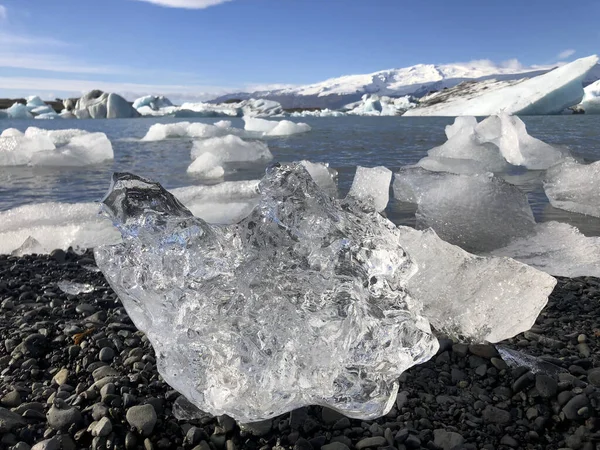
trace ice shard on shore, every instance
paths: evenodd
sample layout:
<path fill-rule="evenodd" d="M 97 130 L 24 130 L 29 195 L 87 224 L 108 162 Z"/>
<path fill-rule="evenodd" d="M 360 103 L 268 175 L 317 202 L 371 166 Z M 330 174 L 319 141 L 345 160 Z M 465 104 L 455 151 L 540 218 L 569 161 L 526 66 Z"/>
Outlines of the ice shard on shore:
<path fill-rule="evenodd" d="M 156 350 L 158 370 L 165 380 L 203 411 L 216 415 L 227 414 L 244 423 L 266 419 L 305 405 L 316 404 L 327 406 L 353 418 L 374 418 L 389 412 L 398 390 L 397 376 L 407 369 L 434 356 L 439 346 L 426 320 L 408 307 L 412 303 L 404 287 L 417 268 L 399 243 L 400 231 L 389 221 L 375 212 L 364 212 L 352 198 L 337 201 L 321 191 L 301 164 L 278 164 L 269 168 L 259 187 L 260 201 L 251 214 L 236 225 L 213 226 L 193 216 L 177 199 L 158 184 L 130 174 L 115 174 L 109 191 L 102 204 L 123 236 L 123 244 L 96 248 L 95 259 L 135 323 L 147 335 Z"/>
<path fill-rule="evenodd" d="M 544 181 L 544 190 L 552 205 L 557 208 L 596 217 L 600 217 L 600 197 L 598 194 L 600 190 L 600 161 L 589 164 L 580 164 L 572 159 L 567 159 L 564 163 L 555 165 L 548 170 Z"/>

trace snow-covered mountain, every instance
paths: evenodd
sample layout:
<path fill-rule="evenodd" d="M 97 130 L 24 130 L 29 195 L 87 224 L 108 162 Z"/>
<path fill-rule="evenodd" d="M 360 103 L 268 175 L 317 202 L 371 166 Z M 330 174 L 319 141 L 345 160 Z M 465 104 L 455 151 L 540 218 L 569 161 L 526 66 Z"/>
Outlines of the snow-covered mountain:
<path fill-rule="evenodd" d="M 404 68 L 380 71 L 369 74 L 344 76 L 313 84 L 279 89 L 250 92 L 241 92 L 224 95 L 213 101 L 218 103 L 233 99 L 264 98 L 280 102 L 284 108 L 309 108 L 313 107 L 337 109 L 349 103 L 357 101 L 365 94 L 375 94 L 396 97 L 408 95 L 420 97 L 432 91 L 453 87 L 464 81 L 493 79 L 500 80 L 509 80 L 533 77 L 547 72 L 554 67 L 535 68 L 507 67 L 499 67 L 485 61 L 460 64 L 448 64 L 444 65 L 422 64 Z"/>

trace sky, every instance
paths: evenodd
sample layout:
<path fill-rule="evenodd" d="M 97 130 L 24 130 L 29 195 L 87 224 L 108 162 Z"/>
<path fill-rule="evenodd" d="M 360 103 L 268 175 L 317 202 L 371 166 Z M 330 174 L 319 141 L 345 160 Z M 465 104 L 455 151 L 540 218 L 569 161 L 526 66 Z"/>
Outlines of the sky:
<path fill-rule="evenodd" d="M 120 93 L 131 100 L 143 94 L 165 94 L 175 101 L 209 99 L 226 92 L 249 91 L 266 87 L 308 84 L 343 75 L 367 73 L 422 63 L 439 64 L 484 60 L 500 65 L 507 64 L 527 66 L 556 64 L 600 52 L 600 34 L 596 21 L 600 11 L 600 2 L 583 0 L 574 3 L 561 0 L 511 0 L 483 2 L 478 0 L 69 0 L 0 0 L 0 98 L 39 95 L 46 99 L 79 95 L 94 88 Z"/>

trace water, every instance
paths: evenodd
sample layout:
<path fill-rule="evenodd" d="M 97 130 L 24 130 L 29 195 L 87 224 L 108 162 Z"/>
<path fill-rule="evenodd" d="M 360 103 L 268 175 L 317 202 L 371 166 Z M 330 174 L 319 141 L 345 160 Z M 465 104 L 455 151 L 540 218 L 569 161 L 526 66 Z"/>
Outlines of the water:
<path fill-rule="evenodd" d="M 158 181 L 168 188 L 201 184 L 202 180 L 185 172 L 191 162 L 190 151 L 193 142 L 187 139 L 150 142 L 140 141 L 152 124 L 177 122 L 183 119 L 163 118 L 107 120 L 0 121 L 0 131 L 12 127 L 23 131 L 30 126 L 51 129 L 78 128 L 93 132 L 105 132 L 112 142 L 115 154 L 115 161 L 97 166 L 78 168 L 0 167 L 0 211 L 22 205 L 50 201 L 65 202 L 98 201 L 106 191 L 112 171 L 129 171 Z M 445 142 L 444 126 L 453 122 L 453 118 L 419 117 L 342 117 L 338 118 L 303 118 L 294 120 L 309 123 L 313 129 L 309 133 L 265 139 L 276 161 L 290 161 L 306 159 L 316 162 L 326 162 L 339 171 L 339 182 L 342 194 L 349 188 L 357 165 L 370 166 L 383 165 L 395 171 L 404 165 L 416 163 L 430 149 Z M 600 160 L 600 116 L 568 115 L 556 116 L 522 117 L 530 134 L 546 142 L 569 147 L 573 154 L 589 162 Z M 537 221 L 557 220 L 572 223 L 588 235 L 600 235 L 600 225 L 597 219 L 556 209 L 550 206 L 542 188 L 543 172 L 518 170 L 503 175 L 508 181 L 521 187 L 529 196 Z M 247 165 L 225 175 L 226 181 L 261 178 L 265 166 Z M 392 201 L 387 212 L 390 218 L 398 223 L 411 224 L 413 207 Z M 185 119 L 189 121 L 213 123 L 221 119 Z M 231 119 L 234 127 L 244 128 L 242 119 Z"/>

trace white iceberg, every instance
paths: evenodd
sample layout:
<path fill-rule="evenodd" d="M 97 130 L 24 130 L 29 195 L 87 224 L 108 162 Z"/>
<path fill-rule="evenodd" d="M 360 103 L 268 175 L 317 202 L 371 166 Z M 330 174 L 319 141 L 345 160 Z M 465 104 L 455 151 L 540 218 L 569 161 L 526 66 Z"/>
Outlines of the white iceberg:
<path fill-rule="evenodd" d="M 558 114 L 567 108 L 580 103 L 584 95 L 582 83 L 586 75 L 598 62 L 598 57 L 595 55 L 579 59 L 541 75 L 515 83 L 494 85 L 482 83 L 480 89 L 467 89 L 464 96 L 460 97 L 460 92 L 454 97 L 443 91 L 422 99 L 421 106 L 407 111 L 404 115 L 411 116 L 486 116 L 495 114 L 530 115 Z"/>
<path fill-rule="evenodd" d="M 525 238 L 517 239 L 506 246 L 492 251 L 489 255 L 509 257 L 535 268 L 555 276 L 573 277 L 584 276 L 600 277 L 600 237 L 587 237 L 580 233 L 578 229 L 568 224 L 555 222 L 537 224 L 533 234 Z"/>
<path fill-rule="evenodd" d="M 341 111 L 331 110 L 326 108 L 323 109 L 295 111 L 290 114 L 290 117 L 342 117 L 347 116 L 347 113 Z"/>
<path fill-rule="evenodd" d="M 187 171 L 191 173 L 195 173 L 206 178 L 221 178 L 224 174 L 223 164 L 233 162 L 252 162 L 269 161 L 274 158 L 268 147 L 265 143 L 255 141 L 251 142 L 245 141 L 237 136 L 232 135 L 228 135 L 223 137 L 216 137 L 198 141 L 194 141 L 191 153 L 193 163 L 188 167 Z"/>
<path fill-rule="evenodd" d="M 243 130 L 231 127 L 231 122 L 227 121 L 221 121 L 214 125 L 199 123 L 181 122 L 166 124 L 155 124 L 151 126 L 146 134 L 141 141 L 158 141 L 173 138 L 180 138 L 203 139 L 215 137 L 220 137 L 232 134 L 244 134 Z"/>
<path fill-rule="evenodd" d="M 30 119 L 34 117 L 28 110 L 26 105 L 19 103 L 14 103 L 11 107 L 5 110 L 6 114 L 7 114 L 7 118 L 12 119 Z"/>
<path fill-rule="evenodd" d="M 140 107 L 149 107 L 152 111 L 157 111 L 163 108 L 170 107 L 174 106 L 170 100 L 164 96 L 148 95 L 137 99 L 133 102 L 132 107 L 139 111 Z"/>
<path fill-rule="evenodd" d="M 244 117 L 243 119 L 245 123 L 244 129 L 247 131 L 260 133 L 264 136 L 284 136 L 307 132 L 311 130 L 311 128 L 308 124 L 302 123 L 295 123 L 287 120 L 273 121 L 257 118 Z"/>
<path fill-rule="evenodd" d="M 421 312 L 435 328 L 456 339 L 474 342 L 498 342 L 530 329 L 544 306 L 556 283 L 554 278 L 531 267 L 508 258 L 475 256 L 440 239 L 432 229 L 421 231 L 406 227 L 400 227 L 400 243 L 419 267 L 417 273 L 409 279 L 406 287 L 415 303 L 423 308 Z"/>
<path fill-rule="evenodd" d="M 417 106 L 411 100 L 410 96 L 395 98 L 373 94 L 364 94 L 360 101 L 346 105 L 343 109 L 348 115 L 375 116 L 396 116 L 404 114 L 408 110 Z"/>
<path fill-rule="evenodd" d="M 108 160 L 114 159 L 114 152 L 110 141 L 104 133 L 91 133 L 81 130 L 45 130 L 33 127 L 29 127 L 24 134 L 14 129 L 5 130 L 0 137 L 0 166 L 16 166 L 21 165 L 44 166 L 82 166 L 96 164 Z"/>
<path fill-rule="evenodd" d="M 418 168 L 406 168 L 400 170 L 395 176 L 393 188 L 396 199 L 418 205 L 416 216 L 418 229 L 433 228 L 442 239 L 452 244 L 458 245 L 468 251 L 475 253 L 490 251 L 507 245 L 518 238 L 524 238 L 534 233 L 535 221 L 527 197 L 520 189 L 490 174 L 464 175 L 431 172 Z"/>
<path fill-rule="evenodd" d="M 74 108 L 74 113 L 77 118 L 84 119 L 90 118 L 95 119 L 105 119 L 126 118 L 139 117 L 140 114 L 133 108 L 129 102 L 119 95 L 112 93 L 106 93 L 99 90 L 93 90 L 83 95 L 77 102 Z"/>
<path fill-rule="evenodd" d="M 552 205 L 557 208 L 578 213 L 596 217 L 600 217 L 600 160 L 590 164 L 581 164 L 572 159 L 569 159 L 564 162 L 551 167 L 546 173 L 544 181 L 544 190 Z"/>
<path fill-rule="evenodd" d="M 600 80 L 598 80 L 584 88 L 584 95 L 580 103 L 576 106 L 575 110 L 583 110 L 587 114 L 600 114 Z"/>

